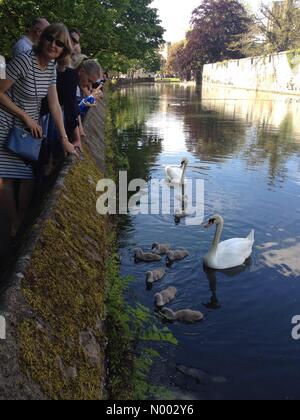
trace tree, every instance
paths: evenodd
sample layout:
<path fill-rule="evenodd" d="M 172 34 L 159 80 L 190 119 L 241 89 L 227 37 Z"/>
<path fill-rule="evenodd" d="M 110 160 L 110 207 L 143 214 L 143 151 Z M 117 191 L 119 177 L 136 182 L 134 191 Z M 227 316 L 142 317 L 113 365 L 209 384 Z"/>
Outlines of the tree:
<path fill-rule="evenodd" d="M 69 27 L 76 27 L 82 32 L 82 49 L 87 55 L 99 58 L 102 66 L 110 68 L 119 63 L 123 70 L 129 64 L 131 59 L 143 60 L 149 52 L 157 49 L 162 41 L 164 31 L 160 24 L 156 9 L 151 8 L 152 0 L 66 0 L 59 2 L 52 0 L 0 0 L 0 19 L 1 53 L 9 58 L 14 43 L 26 30 L 37 16 L 44 16 L 51 22 L 63 22 Z M 117 62 L 113 61 L 117 58 Z"/>
<path fill-rule="evenodd" d="M 172 44 L 170 48 L 169 49 L 167 61 L 165 67 L 165 73 L 169 75 L 173 74 L 182 78 L 186 78 L 185 75 L 184 61 L 182 56 L 186 43 L 185 39 L 176 43 Z"/>
<path fill-rule="evenodd" d="M 252 23 L 247 31 L 236 44 L 235 47 L 240 49 L 247 55 L 259 55 L 265 53 L 273 53 L 296 49 L 300 46 L 300 0 L 285 0 L 281 2 L 276 2 L 271 6 L 264 4 L 261 6 L 260 11 L 256 16 L 253 16 Z"/>
<path fill-rule="evenodd" d="M 248 31 L 248 26 L 250 22 L 250 18 L 244 6 L 237 0 L 204 0 L 198 8 L 194 10 L 191 21 L 192 25 L 192 29 L 187 35 L 187 43 L 185 51 L 186 64 L 199 75 L 201 72 L 204 64 L 211 63 L 228 59 L 238 59 L 244 57 L 240 51 L 232 50 L 231 45 L 235 38 Z"/>

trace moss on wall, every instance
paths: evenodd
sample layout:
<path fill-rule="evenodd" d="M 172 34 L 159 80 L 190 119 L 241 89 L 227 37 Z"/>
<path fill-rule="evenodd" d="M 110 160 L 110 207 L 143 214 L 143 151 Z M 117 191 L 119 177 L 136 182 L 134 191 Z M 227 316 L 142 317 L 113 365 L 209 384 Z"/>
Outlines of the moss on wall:
<path fill-rule="evenodd" d="M 289 64 L 291 69 L 293 70 L 298 67 L 298 66 L 300 63 L 300 49 L 296 49 L 298 50 L 289 51 L 287 54 L 288 62 Z"/>
<path fill-rule="evenodd" d="M 104 354 L 106 339 L 103 332 L 103 322 L 106 316 L 105 308 L 106 288 L 106 261 L 109 255 L 109 222 L 107 218 L 96 214 L 96 184 L 102 175 L 86 147 L 84 153 L 85 159 L 73 166 L 66 178 L 51 218 L 45 221 L 43 230 L 34 251 L 22 285 L 24 296 L 34 312 L 34 319 L 26 320 L 19 326 L 20 351 L 21 365 L 27 375 L 40 385 L 44 393 L 51 399 L 103 399 L 103 383 L 105 374 Z"/>

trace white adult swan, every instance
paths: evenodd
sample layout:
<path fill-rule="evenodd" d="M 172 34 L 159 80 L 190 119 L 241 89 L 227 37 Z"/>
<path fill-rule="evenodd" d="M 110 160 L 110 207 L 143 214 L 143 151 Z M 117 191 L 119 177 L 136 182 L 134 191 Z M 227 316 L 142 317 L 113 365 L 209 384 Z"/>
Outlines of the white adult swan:
<path fill-rule="evenodd" d="M 247 238 L 234 238 L 220 243 L 220 241 L 224 225 L 224 219 L 220 215 L 216 214 L 209 221 L 205 227 L 208 228 L 216 224 L 216 233 L 210 250 L 204 258 L 205 265 L 210 268 L 220 270 L 224 270 L 237 267 L 243 265 L 246 260 L 251 256 L 253 247 L 255 240 L 255 233 L 253 229 Z"/>
<path fill-rule="evenodd" d="M 167 166 L 165 167 L 165 171 L 167 180 L 172 183 L 179 184 L 184 184 L 185 180 L 185 173 L 189 163 L 188 159 L 184 158 L 181 163 L 181 167 Z"/>

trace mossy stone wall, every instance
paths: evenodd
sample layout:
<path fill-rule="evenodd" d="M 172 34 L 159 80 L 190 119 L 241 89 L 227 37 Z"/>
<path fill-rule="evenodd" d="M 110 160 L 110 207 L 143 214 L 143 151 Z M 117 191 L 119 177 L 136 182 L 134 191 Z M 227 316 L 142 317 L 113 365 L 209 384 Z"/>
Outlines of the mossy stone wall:
<path fill-rule="evenodd" d="M 87 136 L 84 148 L 84 160 L 78 161 L 68 160 L 45 207 L 45 210 L 31 232 L 29 240 L 16 264 L 15 271 L 9 287 L 1 298 L 0 306 L 7 323 L 7 339 L 0 342 L 0 399 L 104 399 L 105 363 L 105 350 L 107 343 L 104 325 L 106 314 L 105 303 L 107 286 L 106 268 L 111 246 L 111 227 L 107 218 L 96 214 L 96 184 L 103 176 L 105 156 L 104 127 L 104 105 L 100 104 L 97 108 L 90 111 L 86 123 L 86 132 Z"/>

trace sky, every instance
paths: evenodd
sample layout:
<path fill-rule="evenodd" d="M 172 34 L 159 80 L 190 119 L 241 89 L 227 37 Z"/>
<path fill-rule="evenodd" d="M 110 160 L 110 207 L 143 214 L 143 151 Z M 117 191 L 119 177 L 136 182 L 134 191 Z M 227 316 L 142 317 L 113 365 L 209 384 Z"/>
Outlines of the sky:
<path fill-rule="evenodd" d="M 171 42 L 175 42 L 184 39 L 186 33 L 189 28 L 189 24 L 192 13 L 193 10 L 201 4 L 201 0 L 153 0 L 152 7 L 157 8 L 159 11 L 160 18 L 162 21 L 162 25 L 166 30 L 164 37 L 166 41 Z M 262 1 L 263 0 L 250 0 L 244 2 L 251 5 L 252 9 L 257 10 Z M 263 2 L 267 3 L 271 0 L 268 0 Z"/>

